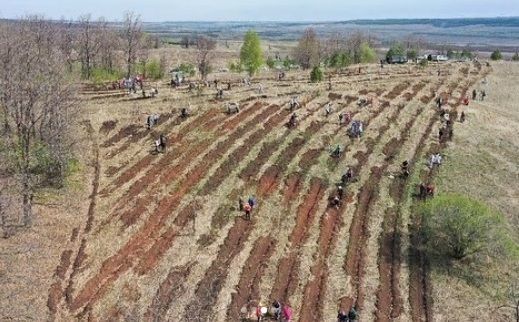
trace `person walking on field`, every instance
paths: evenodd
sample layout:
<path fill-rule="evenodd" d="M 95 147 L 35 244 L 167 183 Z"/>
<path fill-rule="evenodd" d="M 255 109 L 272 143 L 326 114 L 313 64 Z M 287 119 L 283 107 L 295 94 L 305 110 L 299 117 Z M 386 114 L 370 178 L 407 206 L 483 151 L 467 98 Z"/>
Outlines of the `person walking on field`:
<path fill-rule="evenodd" d="M 246 203 L 243 207 L 244 212 L 245 210 L 245 218 L 246 220 L 250 220 L 250 216 L 252 209 L 252 208 L 249 203 Z"/>

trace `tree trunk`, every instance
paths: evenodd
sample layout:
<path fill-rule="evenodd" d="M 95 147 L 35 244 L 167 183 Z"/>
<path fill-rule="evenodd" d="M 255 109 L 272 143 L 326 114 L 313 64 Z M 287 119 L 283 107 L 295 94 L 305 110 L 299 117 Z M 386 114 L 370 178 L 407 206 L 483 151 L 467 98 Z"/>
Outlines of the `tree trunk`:
<path fill-rule="evenodd" d="M 32 194 L 30 190 L 29 179 L 27 174 L 23 174 L 22 177 L 22 196 L 23 204 L 22 202 L 23 221 L 23 225 L 27 227 L 30 227 L 32 223 Z"/>

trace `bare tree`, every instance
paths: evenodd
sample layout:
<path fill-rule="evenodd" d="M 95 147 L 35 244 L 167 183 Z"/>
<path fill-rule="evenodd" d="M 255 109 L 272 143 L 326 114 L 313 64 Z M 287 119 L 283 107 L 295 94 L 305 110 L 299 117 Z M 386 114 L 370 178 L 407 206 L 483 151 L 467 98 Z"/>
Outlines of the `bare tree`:
<path fill-rule="evenodd" d="M 63 56 L 66 64 L 68 72 L 72 72 L 73 68 L 73 64 L 75 60 L 75 56 L 74 51 L 77 38 L 75 25 L 73 21 L 67 21 L 63 20 L 58 24 L 60 25 L 59 34 L 60 38 L 59 43 L 59 47 Z"/>
<path fill-rule="evenodd" d="M 70 145 L 68 128 L 73 118 L 74 103 L 71 85 L 67 79 L 63 53 L 59 46 L 58 25 L 46 21 L 39 17 L 31 17 L 15 22 L 5 22 L 0 31 L 0 60 L 2 64 L 2 73 L 0 73 L 0 119 L 4 119 L 4 132 L 0 139 L 0 146 L 4 147 L 7 155 L 2 155 L 9 164 L 9 168 L 20 189 L 23 225 L 30 226 L 32 218 L 32 202 L 36 188 L 46 180 L 57 177 L 62 178 L 66 169 Z"/>
<path fill-rule="evenodd" d="M 202 79 L 206 79 L 209 73 L 211 65 L 212 56 L 212 52 L 216 47 L 216 41 L 208 38 L 203 37 L 199 37 L 196 42 L 197 54 L 197 66 L 200 73 Z"/>
<path fill-rule="evenodd" d="M 99 34 L 97 24 L 93 22 L 90 14 L 84 15 L 79 18 L 79 22 L 80 30 L 78 38 L 78 50 L 80 58 L 81 64 L 82 77 L 89 79 L 91 75 L 91 71 L 94 63 L 94 59 L 95 59 L 100 47 Z"/>
<path fill-rule="evenodd" d="M 304 69 L 308 69 L 314 66 L 316 66 L 320 63 L 321 53 L 320 54 L 321 47 L 320 42 L 314 29 L 310 28 L 307 28 L 300 39 L 298 44 L 294 51 L 294 55 L 296 60 L 301 66 Z"/>
<path fill-rule="evenodd" d="M 111 72 L 115 69 L 116 52 L 119 48 L 119 44 L 120 40 L 115 29 L 111 27 L 105 19 L 101 17 L 97 22 L 98 26 L 99 53 L 99 63 L 101 67 Z"/>
<path fill-rule="evenodd" d="M 155 38 L 154 38 L 147 34 L 143 34 L 141 39 L 139 48 L 138 49 L 138 55 L 139 65 L 140 63 L 143 76 L 141 76 L 146 77 L 147 72 L 146 67 L 150 59 L 150 50 L 155 47 Z"/>
<path fill-rule="evenodd" d="M 142 24 L 139 16 L 132 12 L 125 13 L 124 24 L 122 33 L 123 45 L 124 52 L 126 57 L 127 77 L 130 77 L 133 71 L 134 64 L 136 63 L 138 53 L 141 43 L 143 33 L 142 32 Z"/>

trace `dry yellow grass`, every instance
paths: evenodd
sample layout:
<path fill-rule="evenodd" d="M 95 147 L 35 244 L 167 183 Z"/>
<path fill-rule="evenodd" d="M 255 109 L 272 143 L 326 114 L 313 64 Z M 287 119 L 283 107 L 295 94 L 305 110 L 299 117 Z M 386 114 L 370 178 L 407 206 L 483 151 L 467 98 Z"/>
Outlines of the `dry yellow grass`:
<path fill-rule="evenodd" d="M 492 63 L 493 71 L 486 79 L 486 84 L 480 82 L 474 87 L 478 90 L 485 90 L 488 95 L 484 102 L 479 101 L 473 102 L 464 109 L 468 120 L 463 124 L 457 123 L 454 141 L 445 152 L 446 162 L 437 181 L 440 191 L 461 193 L 491 205 L 505 216 L 510 227 L 511 237 L 519 242 L 519 108 L 519 64 L 506 62 Z M 471 278 L 471 274 L 466 274 L 468 278 L 460 278 L 455 269 L 451 276 L 441 273 L 434 273 L 434 312 L 439 321 L 472 321 L 476 320 L 515 321 L 513 308 L 497 308 L 506 304 L 513 305 L 511 301 L 503 297 L 511 283 L 519 283 L 518 258 L 502 258 L 488 263 L 482 267 L 469 269 L 482 271 L 473 273 L 482 274 L 482 278 Z M 461 272 L 467 273 L 462 267 Z"/>
<path fill-rule="evenodd" d="M 212 308 L 216 321 L 227 320 L 227 309 L 255 242 L 262 237 L 273 234 L 279 246 L 267 261 L 263 277 L 258 283 L 259 299 L 266 303 L 276 277 L 278 260 L 293 250 L 289 236 L 296 223 L 295 213 L 310 185 L 310 178 L 320 178 L 328 185 L 323 195 L 327 197 L 335 192 L 334 183 L 346 167 L 357 163 L 355 153 L 368 150 L 367 142 L 376 138 L 380 128 L 386 124 L 392 109 L 383 110 L 370 124 L 363 140 L 351 142 L 351 148 L 334 170 L 328 169 L 327 143 L 344 140 L 344 132 L 336 132 L 336 116 L 324 123 L 322 107 L 329 99 L 325 84 L 308 84 L 306 73 L 291 72 L 286 75 L 294 80 L 283 88 L 274 79 L 276 73 L 263 73 L 259 79 L 264 84 L 267 97 L 261 101 L 286 107 L 291 92 L 307 93 L 301 96 L 308 97 L 315 92 L 319 93 L 299 115 L 309 115 L 295 131 L 277 127 L 254 144 L 240 163 L 219 184 L 218 189 L 205 195 L 199 195 L 200 188 L 216 173 L 219 166 L 256 130 L 262 129 L 263 123 L 254 125 L 206 169 L 206 173 L 168 216 L 159 232 L 173 227 L 181 209 L 193 202 L 201 205 L 194 221 L 189 223 L 152 269 L 144 275 L 136 274 L 133 269 L 123 271 L 93 305 L 91 313 L 96 317 L 111 315 L 116 319 L 144 316 L 170 269 L 196 263 L 181 282 L 174 304 L 167 308 L 164 317 L 173 321 L 182 316 L 187 305 L 196 297 L 197 285 L 203 280 L 233 228 L 237 213 L 229 210 L 220 229 L 213 229 L 212 222 L 220 208 L 236 204 L 231 194 L 236 191 L 245 196 L 256 191 L 256 182 L 288 145 L 315 122 L 323 122 L 319 131 L 307 139 L 303 147 L 287 164 L 283 176 L 296 171 L 307 170 L 301 190 L 289 209 L 285 209 L 281 194 L 284 187 L 284 178 L 272 195 L 263 200 L 257 218 L 242 245 L 227 263 L 228 275 L 219 280 L 221 286 L 215 296 Z M 0 295 L 1 319 L 37 319 L 48 315 L 47 298 L 61 251 L 72 248 L 74 259 L 79 242 L 68 242 L 72 228 L 84 228 L 92 177 L 91 158 L 93 149 L 87 135 L 82 133 L 85 143 L 81 150 L 84 154 L 83 188 L 67 192 L 55 201 L 61 205 L 57 208 L 42 207 L 39 219 L 31 230 L 21 232 L 13 238 L 1 241 L 0 282 L 5 282 L 7 295 Z M 203 157 L 203 150 L 169 182 L 159 187 L 153 195 L 147 195 L 147 189 L 136 196 L 150 198 L 150 205 L 127 230 L 118 218 L 119 211 L 132 205 L 133 199 L 115 209 L 115 201 L 128 194 L 128 189 L 148 171 L 158 166 L 161 157 L 155 158 L 136 175 L 111 193 L 99 195 L 96 207 L 93 233 L 79 236 L 87 238 L 86 258 L 72 279 L 74 286 L 71 296 L 76 297 L 86 283 L 98 273 L 107 258 L 117 253 L 132 236 L 147 223 L 161 199 L 175 192 L 179 185 L 178 179 L 187 178 L 189 170 L 195 168 Z M 149 113 L 178 113 L 179 108 L 190 105 L 197 116 L 214 109 L 222 109 L 223 103 L 207 103 L 213 94 L 212 89 L 206 91 L 204 96 L 196 97 L 186 92 L 168 89 L 164 82 L 157 82 L 159 97 L 147 100 L 129 100 L 125 97 L 90 100 L 91 95 L 84 95 L 84 118 L 90 121 L 95 131 L 95 141 L 100 144 L 126 126 L 133 124 L 144 126 L 145 118 Z M 359 176 L 359 181 L 350 187 L 355 194 L 368 180 L 371 167 L 385 163 L 382 150 L 392 137 L 397 137 L 406 122 L 410 120 L 422 95 L 428 95 L 436 80 L 436 66 L 423 69 L 405 66 L 391 66 L 381 71 L 377 65 L 366 65 L 362 75 L 334 77 L 334 93 L 356 95 L 363 89 L 382 89 L 386 95 L 397 84 L 410 81 L 409 88 L 423 79 L 429 83 L 412 101 L 398 120 L 389 125 L 382 138 L 374 145 Z M 329 267 L 322 313 L 326 320 L 334 318 L 339 298 L 356 293 L 351 289 L 351 277 L 344 274 L 343 266 L 349 240 L 349 228 L 357 204 L 356 199 L 346 207 L 338 232 L 341 236 L 326 260 Z M 320 220 L 327 210 L 327 199 L 323 198 L 316 204 L 315 217 L 308 225 L 304 241 L 296 249 L 298 264 L 293 272 L 300 277 L 289 300 L 296 310 L 302 307 L 307 284 L 316 278 L 311 269 L 319 256 Z M 386 175 L 380 182 L 380 197 L 372 209 L 374 214 L 368 223 L 371 236 L 367 244 L 367 276 L 361 284 L 367 291 L 365 319 L 371 320 L 376 306 L 376 291 L 379 281 L 377 266 L 378 239 L 383 212 L 391 203 L 388 198 L 390 181 Z M 100 147 L 100 191 L 113 185 L 114 178 L 148 155 L 152 137 L 146 136 L 114 157 L 109 156 L 110 152 L 124 145 L 124 140 L 108 148 Z M 279 138 L 282 142 L 260 167 L 251 182 L 246 183 L 236 176 L 245 166 L 259 157 L 261 144 Z M 431 113 L 422 113 L 411 130 L 410 138 L 388 168 L 389 172 L 396 172 L 400 158 L 410 157 Z M 186 134 L 186 141 L 193 145 L 208 139 L 210 151 L 227 137 L 201 128 Z M 323 149 L 310 169 L 301 169 L 298 165 L 304 153 L 315 148 Z M 218 48 L 218 66 L 225 67 L 226 61 L 236 56 L 236 44 L 231 44 L 231 48 Z M 192 51 L 167 48 L 172 65 L 194 56 Z M 507 169 L 514 170 L 514 146 L 503 144 L 504 149 L 494 147 L 492 155 L 502 153 L 508 157 Z M 253 88 L 235 86 L 232 100 L 240 100 L 257 95 Z M 489 79 L 489 105 L 494 97 L 492 83 L 504 77 L 499 73 L 507 69 L 500 65 Z M 58 308 L 57 320 L 71 320 L 79 312 L 70 312 L 63 302 Z M 450 64 L 444 71 L 449 82 L 456 81 L 461 64 Z M 96 134 L 106 120 L 118 120 L 117 127 L 107 135 Z M 403 296 L 407 298 L 407 273 L 403 267 L 401 284 Z M 364 108 L 355 119 L 368 120 L 373 112 Z M 108 176 L 106 171 L 111 167 L 121 167 L 115 177 Z M 263 110 L 250 111 L 242 123 L 252 119 Z M 239 79 L 240 75 L 218 74 L 219 79 Z M 214 238 L 203 246 L 199 239 L 210 234 Z M 182 133 L 186 123 L 174 127 L 171 133 Z M 270 51 L 286 50 L 285 44 L 275 44 Z M 401 321 L 409 319 L 409 306 L 407 302 Z M 455 293 L 451 293 L 450 302 L 460 306 L 470 302 L 452 300 Z M 358 109 L 353 101 L 345 110 L 353 111 Z M 16 255 L 17 249 L 29 249 L 25 255 Z M 517 133 L 517 127 L 513 127 L 502 135 Z M 403 94 L 392 100 L 393 105 L 403 100 Z M 510 188 L 508 200 L 518 200 Z M 467 114 L 470 126 L 476 116 L 471 113 Z M 446 313 L 438 308 L 437 315 L 444 318 Z M 438 286 L 444 285 L 444 277 L 439 276 Z M 503 209 L 511 215 L 516 208 Z M 456 139 L 464 138 L 462 128 Z M 173 150 L 181 147 L 172 142 Z M 402 253 L 407 245 L 404 239 Z"/>

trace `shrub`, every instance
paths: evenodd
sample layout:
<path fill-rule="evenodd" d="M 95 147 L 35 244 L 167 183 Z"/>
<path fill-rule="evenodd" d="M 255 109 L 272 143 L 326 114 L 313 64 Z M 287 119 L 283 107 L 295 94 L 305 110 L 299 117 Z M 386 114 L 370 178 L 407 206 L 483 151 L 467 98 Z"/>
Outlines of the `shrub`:
<path fill-rule="evenodd" d="M 318 82 L 322 81 L 323 77 L 323 73 L 320 67 L 319 66 L 315 66 L 312 70 L 310 76 L 311 82 Z"/>
<path fill-rule="evenodd" d="M 114 70 L 110 70 L 102 68 L 94 68 L 91 72 L 91 79 L 94 83 L 95 84 L 101 84 L 107 82 L 111 82 L 119 80 L 124 76 L 124 73 L 120 71 Z"/>
<path fill-rule="evenodd" d="M 512 57 L 512 61 L 519 61 L 519 54 L 517 51 Z"/>
<path fill-rule="evenodd" d="M 243 67 L 240 62 L 230 62 L 228 66 L 230 71 L 239 73 L 243 72 Z"/>
<path fill-rule="evenodd" d="M 148 78 L 155 80 L 161 79 L 162 78 L 164 74 L 159 61 L 154 59 L 151 59 L 146 65 L 146 74 Z"/>
<path fill-rule="evenodd" d="M 422 232 L 425 244 L 426 252 L 433 256 L 448 259 L 460 260 L 469 256 L 493 253 L 500 249 L 504 223 L 501 215 L 488 208 L 485 204 L 460 195 L 452 194 L 448 195 L 441 195 L 427 202 L 420 207 L 419 212 L 422 217 Z"/>
<path fill-rule="evenodd" d="M 150 60 L 144 64 L 145 63 L 139 63 L 136 67 L 136 71 L 140 74 L 147 78 L 154 80 L 156 80 L 160 79 L 164 76 L 164 72 L 163 67 L 160 61 L 155 59 Z"/>
<path fill-rule="evenodd" d="M 403 45 L 399 43 L 395 43 L 397 44 L 392 45 L 386 54 L 386 60 L 388 61 L 394 56 L 405 56 L 405 50 Z"/>
<path fill-rule="evenodd" d="M 296 65 L 296 61 L 287 56 L 283 61 L 283 65 L 285 69 L 290 70 L 292 66 Z"/>
<path fill-rule="evenodd" d="M 266 61 L 266 65 L 271 69 L 273 69 L 275 66 L 275 61 L 272 57 L 268 57 L 268 59 Z"/>
<path fill-rule="evenodd" d="M 415 61 L 418 57 L 418 51 L 414 49 L 409 49 L 407 52 L 407 59 Z"/>
<path fill-rule="evenodd" d="M 191 64 L 182 63 L 178 68 L 185 76 L 189 76 L 192 77 L 194 76 L 196 72 L 195 67 Z"/>
<path fill-rule="evenodd" d="M 367 42 L 361 44 L 360 51 L 360 63 L 373 63 L 378 61 L 378 59 L 377 55 L 375 51 Z"/>
<path fill-rule="evenodd" d="M 495 61 L 503 59 L 502 58 L 502 54 L 498 48 L 497 50 L 496 50 L 491 54 L 490 58 Z"/>
<path fill-rule="evenodd" d="M 352 59 L 351 55 L 347 52 L 337 52 L 330 56 L 325 62 L 328 67 L 335 68 L 342 68 L 346 67 L 352 63 Z"/>

